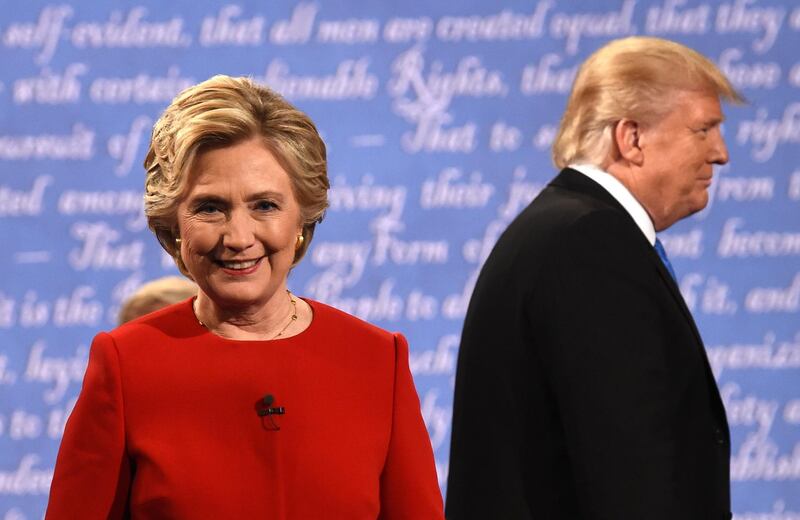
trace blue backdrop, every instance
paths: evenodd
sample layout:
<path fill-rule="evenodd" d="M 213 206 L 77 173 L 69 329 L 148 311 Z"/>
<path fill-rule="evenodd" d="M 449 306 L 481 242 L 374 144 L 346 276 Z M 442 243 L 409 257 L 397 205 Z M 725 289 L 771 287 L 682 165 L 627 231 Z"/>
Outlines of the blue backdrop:
<path fill-rule="evenodd" d="M 793 0 L 674 0 L 534 1 L 384 2 L 192 1 L 4 2 L 0 11 L 0 355 L 0 520 L 42 518 L 63 425 L 79 390 L 91 339 L 98 330 L 113 328 L 119 303 L 147 279 L 177 272 L 146 227 L 141 208 L 142 162 L 152 123 L 179 90 L 215 74 L 250 75 L 276 89 L 313 117 L 330 149 L 331 207 L 305 260 L 289 277 L 294 292 L 327 302 L 388 329 L 405 332 L 411 344 L 411 364 L 435 452 L 440 483 L 446 480 L 453 378 L 461 325 L 477 271 L 501 231 L 555 174 L 548 151 L 578 63 L 609 39 L 633 34 L 656 35 L 686 43 L 713 58 L 751 101 L 744 107 L 728 107 L 724 129 L 732 161 L 715 176 L 708 209 L 662 234 L 684 294 L 703 334 L 733 429 L 733 504 L 737 519 L 800 519 L 800 187 L 800 5 Z"/>

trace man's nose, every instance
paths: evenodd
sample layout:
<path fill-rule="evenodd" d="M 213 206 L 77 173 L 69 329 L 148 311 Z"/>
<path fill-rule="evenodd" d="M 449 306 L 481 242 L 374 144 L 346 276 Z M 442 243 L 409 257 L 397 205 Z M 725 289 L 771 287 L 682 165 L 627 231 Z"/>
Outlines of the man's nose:
<path fill-rule="evenodd" d="M 726 164 L 729 160 L 729 153 L 721 132 L 718 128 L 714 135 L 714 141 L 711 152 L 712 153 L 711 160 L 712 163 L 722 165 Z"/>

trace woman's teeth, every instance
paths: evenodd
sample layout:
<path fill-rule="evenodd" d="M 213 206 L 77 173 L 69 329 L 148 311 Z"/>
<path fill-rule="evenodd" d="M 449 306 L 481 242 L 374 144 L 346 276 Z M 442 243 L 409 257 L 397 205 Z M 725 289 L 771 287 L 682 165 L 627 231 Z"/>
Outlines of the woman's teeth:
<path fill-rule="evenodd" d="M 251 267 L 255 265 L 259 260 L 249 260 L 251 261 L 237 262 L 230 262 L 220 261 L 220 263 L 224 268 L 237 270 L 246 269 Z"/>

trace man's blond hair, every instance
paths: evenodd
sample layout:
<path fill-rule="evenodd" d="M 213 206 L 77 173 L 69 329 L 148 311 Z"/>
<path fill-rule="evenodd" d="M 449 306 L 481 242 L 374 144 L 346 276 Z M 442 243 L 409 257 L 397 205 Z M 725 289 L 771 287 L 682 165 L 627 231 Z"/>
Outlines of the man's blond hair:
<path fill-rule="evenodd" d="M 630 119 L 645 125 L 655 123 L 672 110 L 672 99 L 679 91 L 695 91 L 710 92 L 729 102 L 742 103 L 744 99 L 714 63 L 696 51 L 672 41 L 650 37 L 631 37 L 612 41 L 591 55 L 581 66 L 576 77 L 552 150 L 552 159 L 559 169 L 575 163 L 589 163 L 600 167 L 612 150 L 614 125 L 622 119 Z"/>

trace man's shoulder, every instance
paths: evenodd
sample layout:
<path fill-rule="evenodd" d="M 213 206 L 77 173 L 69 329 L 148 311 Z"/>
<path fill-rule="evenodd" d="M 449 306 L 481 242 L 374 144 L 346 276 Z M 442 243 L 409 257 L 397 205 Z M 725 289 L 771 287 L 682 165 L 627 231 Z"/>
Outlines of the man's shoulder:
<path fill-rule="evenodd" d="M 565 186 L 554 181 L 547 186 L 509 225 L 499 238 L 486 264 L 487 269 L 510 270 L 514 271 L 535 269 L 545 259 L 557 259 L 561 255 L 580 247 L 580 242 L 589 234 L 607 238 L 609 243 L 625 244 L 637 241 L 641 232 L 628 214 L 616 204 L 595 193 Z"/>
<path fill-rule="evenodd" d="M 528 242 L 532 240 L 547 240 L 551 237 L 563 234 L 578 222 L 587 219 L 591 220 L 595 218 L 616 220 L 621 224 L 626 224 L 629 219 L 622 208 L 614 202 L 612 197 L 592 180 L 575 171 L 567 169 L 554 178 L 547 186 L 509 225 L 506 232 L 514 240 L 525 237 Z"/>

